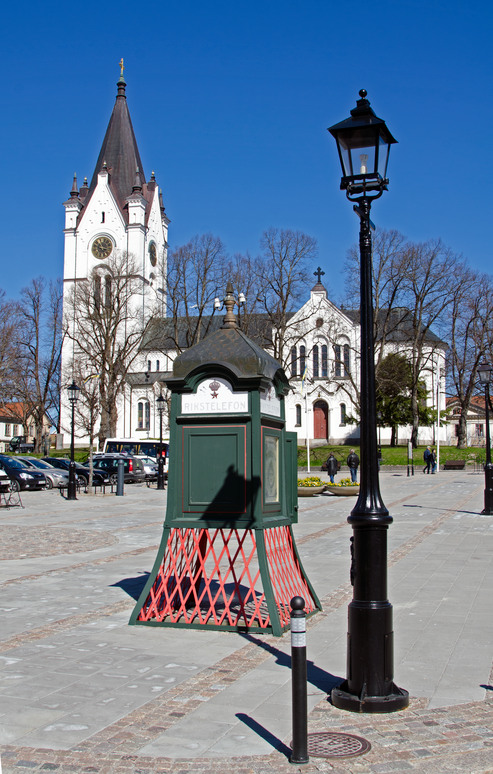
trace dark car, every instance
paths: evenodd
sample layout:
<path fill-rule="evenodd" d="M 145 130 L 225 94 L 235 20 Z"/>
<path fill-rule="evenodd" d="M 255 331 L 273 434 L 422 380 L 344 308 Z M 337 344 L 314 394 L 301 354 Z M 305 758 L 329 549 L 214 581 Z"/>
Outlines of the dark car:
<path fill-rule="evenodd" d="M 16 458 L 30 468 L 36 469 L 42 472 L 45 476 L 47 489 L 66 487 L 68 484 L 68 480 L 69 476 L 68 471 L 56 468 L 44 460 L 36 458 L 20 456 Z"/>
<path fill-rule="evenodd" d="M 16 489 L 25 490 L 40 490 L 46 488 L 46 478 L 42 472 L 29 467 L 17 459 L 4 455 L 0 455 L 0 465 L 7 474 L 11 480 Z"/>
<path fill-rule="evenodd" d="M 93 467 L 95 471 L 104 471 L 109 475 L 111 484 L 117 482 L 118 465 L 120 458 L 124 463 L 124 483 L 136 483 L 145 481 L 145 472 L 143 463 L 139 458 L 131 455 L 117 454 L 96 454 L 93 459 Z M 89 462 L 84 464 L 88 466 Z"/>
<path fill-rule="evenodd" d="M 43 460 L 49 463 L 56 468 L 67 471 L 69 470 L 70 460 L 66 458 L 52 457 L 44 457 Z M 79 481 L 85 486 L 87 486 L 89 479 L 89 472 L 88 468 L 80 463 L 75 462 L 76 476 Z M 100 485 L 104 483 L 109 483 L 109 477 L 106 471 L 98 470 L 93 470 L 93 483 L 96 485 Z"/>

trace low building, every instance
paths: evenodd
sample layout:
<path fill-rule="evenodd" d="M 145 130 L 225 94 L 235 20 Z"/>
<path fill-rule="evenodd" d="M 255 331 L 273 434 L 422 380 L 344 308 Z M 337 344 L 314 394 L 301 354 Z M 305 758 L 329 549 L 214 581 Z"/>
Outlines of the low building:
<path fill-rule="evenodd" d="M 486 410 L 485 397 L 484 396 L 472 396 L 466 417 L 467 446 L 486 447 Z M 448 417 L 446 428 L 447 437 L 446 441 L 448 445 L 452 446 L 457 445 L 458 440 L 460 419 L 462 412 L 462 408 L 458 399 L 455 395 L 446 399 L 446 405 Z M 490 420 L 490 438 L 492 430 L 492 424 Z"/>

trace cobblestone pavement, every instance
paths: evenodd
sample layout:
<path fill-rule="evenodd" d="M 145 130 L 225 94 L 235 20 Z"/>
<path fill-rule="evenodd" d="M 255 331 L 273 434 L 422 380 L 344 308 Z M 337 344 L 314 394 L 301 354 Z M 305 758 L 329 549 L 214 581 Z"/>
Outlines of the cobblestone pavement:
<path fill-rule="evenodd" d="M 326 700 L 331 688 L 345 675 L 346 607 L 351 598 L 348 543 L 350 531 L 346 521 L 352 502 L 330 496 L 300 499 L 300 520 L 295 529 L 298 548 L 308 574 L 322 600 L 323 612 L 308 620 L 308 653 L 309 733 L 332 731 L 364 737 L 372 748 L 360 758 L 313 758 L 304 767 L 289 764 L 290 718 L 289 636 L 281 637 L 128 626 L 128 618 L 154 560 L 161 533 L 165 495 L 152 488 L 128 486 L 124 497 L 80 495 L 76 503 L 65 502 L 55 491 L 23 495 L 24 507 L 0 511 L 0 572 L 2 629 L 0 643 L 0 749 L 2 773 L 38 771 L 66 774 L 225 772 L 256 774 L 290 771 L 319 772 L 493 772 L 492 570 L 493 518 L 481 516 L 484 479 L 471 473 L 441 473 L 435 477 L 383 471 L 381 478 L 382 496 L 395 521 L 389 530 L 389 595 L 394 607 L 395 681 L 410 691 L 409 709 L 385 715 L 357 715 L 337 710 Z"/>

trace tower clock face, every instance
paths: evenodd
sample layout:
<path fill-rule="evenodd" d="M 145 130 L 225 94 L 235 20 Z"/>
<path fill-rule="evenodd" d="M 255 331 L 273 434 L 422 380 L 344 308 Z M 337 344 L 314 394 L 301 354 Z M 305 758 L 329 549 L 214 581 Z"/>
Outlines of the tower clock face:
<path fill-rule="evenodd" d="M 111 254 L 113 247 L 112 241 L 107 237 L 99 237 L 94 240 L 92 247 L 92 253 L 96 258 L 101 259 L 105 259 Z"/>
<path fill-rule="evenodd" d="M 155 267 L 157 262 L 157 257 L 156 246 L 154 242 L 152 242 L 149 246 L 149 256 L 150 262 L 153 267 Z"/>

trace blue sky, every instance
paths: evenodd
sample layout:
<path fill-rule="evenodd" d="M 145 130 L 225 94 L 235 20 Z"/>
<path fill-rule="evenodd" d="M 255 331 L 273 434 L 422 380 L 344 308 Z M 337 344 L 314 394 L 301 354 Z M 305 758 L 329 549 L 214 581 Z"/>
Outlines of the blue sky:
<path fill-rule="evenodd" d="M 491 272 L 491 209 L 483 161 L 492 165 L 490 136 L 493 120 L 491 40 L 492 2 L 420 1 L 338 3 L 320 0 L 227 1 L 165 0 L 138 5 L 127 3 L 47 3 L 17 2 L 4 10 L 0 42 L 3 56 L 1 146 L 0 222 L 2 266 L 0 286 L 13 298 L 31 278 L 43 274 L 52 279 L 63 274 L 63 201 L 68 198 L 74 171 L 90 179 L 115 99 L 120 57 L 124 58 L 128 101 L 146 176 L 155 170 L 170 219 L 169 244 L 182 245 L 195 234 L 210 232 L 222 238 L 229 252 L 257 252 L 260 235 L 269 226 L 302 230 L 319 240 L 319 260 L 330 295 L 338 301 L 344 287 L 343 261 L 347 250 L 357 239 L 358 221 L 339 186 L 340 170 L 334 142 L 325 129 L 348 116 L 361 88 L 366 88 L 372 106 L 400 143 L 392 148 L 389 167 L 390 189 L 372 208 L 372 219 L 381 228 L 396 228 L 415 242 L 439 237 L 478 271 Z"/>

